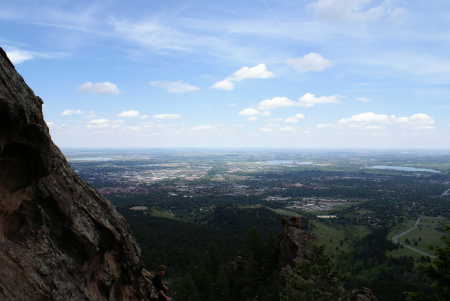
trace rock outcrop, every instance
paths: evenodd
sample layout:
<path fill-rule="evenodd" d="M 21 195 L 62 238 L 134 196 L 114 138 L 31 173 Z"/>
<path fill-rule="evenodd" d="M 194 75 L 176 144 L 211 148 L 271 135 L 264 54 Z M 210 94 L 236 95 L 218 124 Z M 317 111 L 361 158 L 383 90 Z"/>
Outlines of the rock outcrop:
<path fill-rule="evenodd" d="M 286 300 L 313 300 L 317 301 L 322 300 L 351 301 L 376 301 L 378 300 L 370 289 L 364 288 L 350 291 L 344 288 L 344 283 L 327 256 L 323 253 L 323 249 L 313 244 L 314 237 L 306 230 L 305 221 L 298 217 L 291 217 L 283 220 L 283 231 L 280 236 L 280 253 L 281 277 L 284 287 L 282 294 Z"/>
<path fill-rule="evenodd" d="M 300 260 L 304 260 L 307 254 L 311 252 L 311 245 L 314 238 L 305 228 L 304 221 L 299 217 L 291 217 L 282 219 L 282 224 L 283 228 L 280 237 L 280 263 L 282 268 L 288 265 L 292 265 L 296 261 Z"/>
<path fill-rule="evenodd" d="M 58 300 L 149 300 L 152 288 L 146 279 L 139 249 L 123 217 L 119 215 L 109 202 L 83 181 L 79 177 L 72 169 L 61 152 L 52 142 L 42 111 L 42 101 L 26 84 L 7 57 L 4 51 L 0 48 L 0 300 L 35 300 L 39 301 Z"/>

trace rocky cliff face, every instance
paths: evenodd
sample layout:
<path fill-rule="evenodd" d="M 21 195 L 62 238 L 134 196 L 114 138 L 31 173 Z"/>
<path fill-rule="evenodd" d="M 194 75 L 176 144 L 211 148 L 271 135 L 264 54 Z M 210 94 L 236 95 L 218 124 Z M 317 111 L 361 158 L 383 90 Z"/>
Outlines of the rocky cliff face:
<path fill-rule="evenodd" d="M 280 263 L 282 267 L 293 264 L 296 260 L 304 260 L 307 255 L 312 251 L 310 247 L 314 238 L 310 233 L 306 231 L 305 226 L 302 220 L 298 217 L 292 217 L 290 218 L 286 218 L 282 220 L 283 229 L 280 238 Z"/>
<path fill-rule="evenodd" d="M 42 102 L 26 84 L 7 57 L 4 51 L 0 48 L 0 300 L 140 300 L 148 300 L 152 287 L 142 276 L 144 272 L 140 252 L 128 228 L 126 221 L 113 208 L 110 203 L 79 178 L 69 165 L 61 152 L 52 142 L 42 112 Z"/>

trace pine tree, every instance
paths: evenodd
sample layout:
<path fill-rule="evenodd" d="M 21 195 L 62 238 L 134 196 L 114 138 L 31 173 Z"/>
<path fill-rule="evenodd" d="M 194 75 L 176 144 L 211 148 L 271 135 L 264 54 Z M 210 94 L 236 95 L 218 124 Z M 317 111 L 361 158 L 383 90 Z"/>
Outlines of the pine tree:
<path fill-rule="evenodd" d="M 331 260 L 324 252 L 324 248 L 320 247 L 314 246 L 312 251 L 304 258 L 300 259 L 291 266 L 285 267 L 282 276 L 283 287 L 280 293 L 280 300 L 285 301 L 298 301 L 296 300 L 309 301 L 348 300 L 348 296 L 343 287 L 342 281 L 339 277 Z"/>
<path fill-rule="evenodd" d="M 200 295 L 197 287 L 191 275 L 192 274 L 187 274 L 181 278 L 177 284 L 176 292 L 177 292 L 176 298 L 180 300 L 189 301 L 195 301 L 200 300 Z"/>

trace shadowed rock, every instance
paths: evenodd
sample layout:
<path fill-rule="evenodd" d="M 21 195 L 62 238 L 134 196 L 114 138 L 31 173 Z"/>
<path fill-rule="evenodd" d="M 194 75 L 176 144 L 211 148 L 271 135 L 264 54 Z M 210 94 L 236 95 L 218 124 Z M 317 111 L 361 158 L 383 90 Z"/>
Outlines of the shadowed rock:
<path fill-rule="evenodd" d="M 109 202 L 83 181 L 79 177 L 71 168 L 63 155 L 51 140 L 48 128 L 42 114 L 42 102 L 26 84 L 7 57 L 4 51 L 0 48 L 0 300 L 141 300 L 148 300 L 152 289 L 146 277 L 141 276 L 146 273 L 143 267 L 140 251 L 133 238 L 123 217 L 118 214 Z"/>

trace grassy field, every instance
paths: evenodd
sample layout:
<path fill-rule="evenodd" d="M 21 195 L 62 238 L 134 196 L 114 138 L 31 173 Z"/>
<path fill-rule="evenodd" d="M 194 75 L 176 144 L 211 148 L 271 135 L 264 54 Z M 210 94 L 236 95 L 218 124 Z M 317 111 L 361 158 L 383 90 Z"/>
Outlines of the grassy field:
<path fill-rule="evenodd" d="M 442 230 L 445 225 L 449 225 L 450 221 L 441 217 L 423 217 L 417 229 L 401 237 L 398 241 L 404 244 L 408 244 L 412 246 L 430 253 L 432 253 L 432 248 L 441 246 L 442 242 L 441 238 L 446 234 Z M 396 234 L 400 233 L 414 226 L 415 220 L 408 220 L 395 228 L 391 232 L 388 237 L 390 239 Z M 422 256 L 406 248 L 403 248 L 390 253 L 393 256 L 410 256 L 419 257 Z"/>
<path fill-rule="evenodd" d="M 302 215 L 298 213 L 288 209 L 274 209 L 260 204 L 257 204 L 253 205 L 242 205 L 238 208 L 247 209 L 265 208 L 270 210 L 277 214 L 281 215 L 282 216 L 287 216 L 289 217 L 293 216 L 298 217 Z"/>
<path fill-rule="evenodd" d="M 390 241 L 396 235 L 409 229 L 414 226 L 414 225 L 416 221 L 415 219 L 408 219 L 402 223 L 395 226 L 388 235 L 387 239 L 388 238 Z"/>
<path fill-rule="evenodd" d="M 290 210 L 284 209 L 277 209 L 267 208 L 278 214 L 284 216 L 292 216 L 297 217 L 301 216 L 300 214 Z"/>
<path fill-rule="evenodd" d="M 369 229 L 364 226 L 337 226 L 318 221 L 313 221 L 313 232 L 317 238 L 317 244 L 324 245 L 327 252 L 331 254 L 336 254 L 336 253 L 349 251 L 352 247 L 353 242 L 369 234 Z"/>
<path fill-rule="evenodd" d="M 152 207 L 150 211 L 150 215 L 154 217 L 166 218 L 171 219 L 176 219 L 176 218 L 173 212 L 165 210 L 163 210 L 159 208 Z"/>
<path fill-rule="evenodd" d="M 405 244 L 408 239 L 411 245 L 416 246 L 420 249 L 428 250 L 434 246 L 441 246 L 442 242 L 441 238 L 446 234 L 442 232 L 444 224 L 448 224 L 449 222 L 447 219 L 438 217 L 423 217 L 417 229 L 404 236 L 399 240 Z"/>

